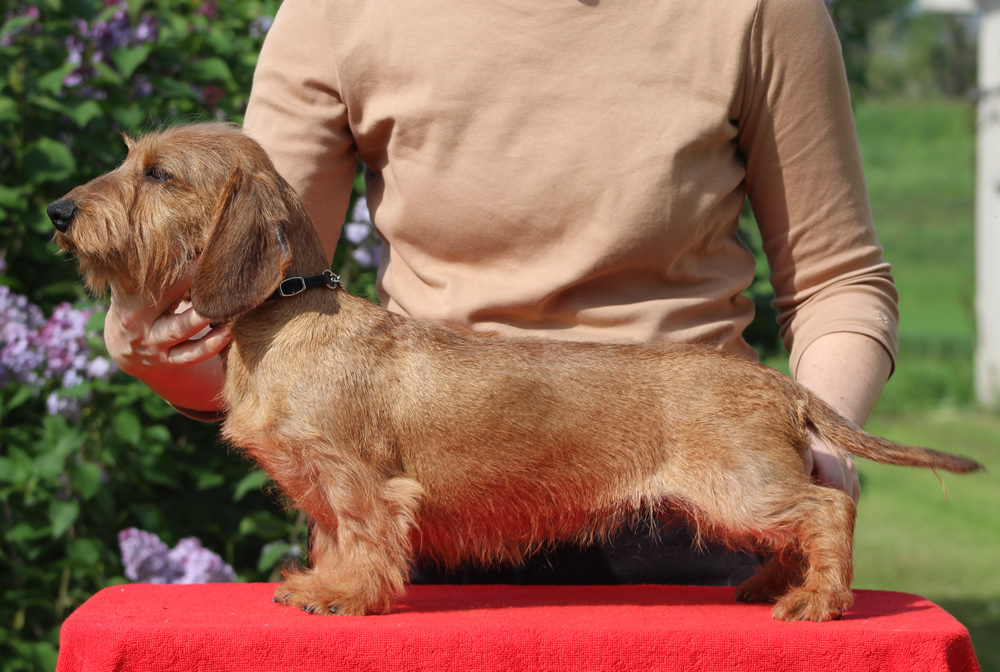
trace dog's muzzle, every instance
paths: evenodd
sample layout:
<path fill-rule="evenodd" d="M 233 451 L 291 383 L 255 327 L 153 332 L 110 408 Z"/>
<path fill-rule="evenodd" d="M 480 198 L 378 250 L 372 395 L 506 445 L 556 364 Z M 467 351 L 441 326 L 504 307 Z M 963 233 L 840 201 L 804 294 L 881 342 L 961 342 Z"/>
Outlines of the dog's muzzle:
<path fill-rule="evenodd" d="M 62 233 L 67 232 L 77 212 L 77 208 L 73 201 L 66 199 L 61 199 L 50 204 L 47 208 L 46 212 L 48 216 L 57 230 Z"/>

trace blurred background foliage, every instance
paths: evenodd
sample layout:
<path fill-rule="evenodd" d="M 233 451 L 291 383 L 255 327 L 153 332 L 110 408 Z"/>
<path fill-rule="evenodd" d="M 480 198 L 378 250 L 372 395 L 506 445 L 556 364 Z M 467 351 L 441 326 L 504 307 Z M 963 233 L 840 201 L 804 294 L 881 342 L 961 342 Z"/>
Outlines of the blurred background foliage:
<path fill-rule="evenodd" d="M 114 167 L 125 154 L 121 133 L 141 133 L 164 124 L 209 119 L 242 120 L 257 54 L 280 0 L 44 0 L 37 2 L 1 0 L 0 11 L 0 479 L 0 671 L 54 669 L 60 623 L 72 609 L 102 587 L 125 580 L 117 543 L 118 531 L 133 527 L 156 532 L 169 546 L 192 534 L 233 566 L 241 580 L 270 580 L 281 562 L 301 556 L 306 524 L 268 490 L 263 474 L 216 442 L 216 427 L 182 418 L 141 384 L 108 366 L 101 340 L 102 308 L 83 294 L 72 262 L 53 253 L 45 206 L 74 187 Z M 975 82 L 974 26 L 964 18 L 915 13 L 904 0 L 838 0 L 833 8 L 855 97 L 969 97 Z M 374 296 L 372 233 L 358 181 L 357 204 L 334 263 L 356 293 Z M 764 259 L 750 291 L 760 312 L 747 337 L 765 357 L 780 352 Z M 742 226 L 747 242 L 760 254 L 748 209 Z"/>

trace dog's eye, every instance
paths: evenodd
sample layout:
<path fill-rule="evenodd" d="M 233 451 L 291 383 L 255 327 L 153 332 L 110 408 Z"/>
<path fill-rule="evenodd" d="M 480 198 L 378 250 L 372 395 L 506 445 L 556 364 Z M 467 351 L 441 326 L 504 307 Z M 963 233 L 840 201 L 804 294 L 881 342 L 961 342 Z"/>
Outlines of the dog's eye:
<path fill-rule="evenodd" d="M 145 169 L 144 174 L 147 179 L 156 182 L 165 182 L 172 176 L 158 164 L 151 164 Z"/>

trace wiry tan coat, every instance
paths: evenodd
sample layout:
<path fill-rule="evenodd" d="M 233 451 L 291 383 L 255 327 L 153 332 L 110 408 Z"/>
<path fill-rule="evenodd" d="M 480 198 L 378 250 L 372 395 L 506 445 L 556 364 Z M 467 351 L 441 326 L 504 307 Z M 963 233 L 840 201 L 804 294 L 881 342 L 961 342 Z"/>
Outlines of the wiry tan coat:
<path fill-rule="evenodd" d="M 51 207 L 59 245 L 75 254 L 89 288 L 155 296 L 197 263 L 190 299 L 201 316 L 232 323 L 232 343 L 225 352 L 225 438 L 249 452 L 315 524 L 310 568 L 289 570 L 275 599 L 311 611 L 344 614 L 383 613 L 404 588 L 414 556 L 442 563 L 516 561 L 558 539 L 587 542 L 643 515 L 682 515 L 704 536 L 773 554 L 758 573 L 737 589 L 738 600 L 774 601 L 776 619 L 834 619 L 851 604 L 853 501 L 843 492 L 818 486 L 804 473 L 804 454 L 812 431 L 848 452 L 881 462 L 965 472 L 982 468 L 971 460 L 871 437 L 838 416 L 824 402 L 776 371 L 707 348 L 681 344 L 603 344 L 505 338 L 399 317 L 337 289 L 315 288 L 293 297 L 267 300 L 284 277 L 319 275 L 328 265 L 317 236 L 299 200 L 258 145 L 233 126 L 204 124 L 167 130 L 129 143 L 129 156 L 119 168 L 71 192 Z"/>

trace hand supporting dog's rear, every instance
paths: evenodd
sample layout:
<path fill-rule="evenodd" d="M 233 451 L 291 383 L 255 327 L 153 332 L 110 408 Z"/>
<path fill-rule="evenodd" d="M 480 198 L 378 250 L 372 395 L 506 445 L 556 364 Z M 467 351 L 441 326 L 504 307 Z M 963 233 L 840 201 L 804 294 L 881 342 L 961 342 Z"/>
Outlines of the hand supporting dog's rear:
<path fill-rule="evenodd" d="M 861 492 L 860 485 L 860 480 L 853 456 L 845 454 L 823 439 L 813 436 L 805 456 L 805 471 L 812 477 L 814 481 L 822 485 L 844 491 L 858 504 Z"/>
<path fill-rule="evenodd" d="M 140 379 L 174 406 L 201 411 L 213 411 L 219 408 L 218 396 L 224 381 L 224 375 L 218 354 L 231 339 L 227 325 L 211 328 L 208 320 L 197 314 L 186 299 L 192 278 L 188 276 L 180 280 L 152 304 L 134 296 L 117 296 L 113 293 L 105 324 L 104 338 L 110 355 L 123 371 Z"/>
<path fill-rule="evenodd" d="M 892 369 L 892 360 L 885 348 L 878 341 L 864 335 L 845 332 L 834 332 L 817 338 L 802 354 L 795 378 L 829 404 L 841 415 L 859 426 L 864 425 Z M 858 504 L 860 496 L 860 483 L 853 457 L 814 435 L 805 457 L 805 471 L 819 484 L 844 491 Z"/>

